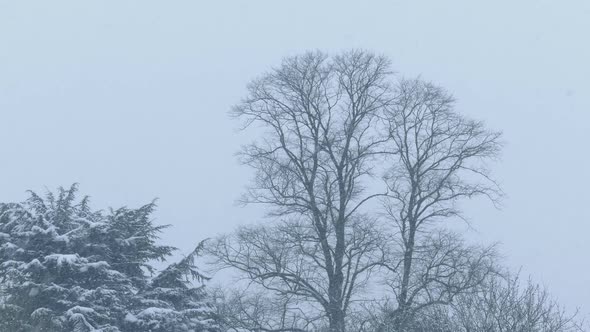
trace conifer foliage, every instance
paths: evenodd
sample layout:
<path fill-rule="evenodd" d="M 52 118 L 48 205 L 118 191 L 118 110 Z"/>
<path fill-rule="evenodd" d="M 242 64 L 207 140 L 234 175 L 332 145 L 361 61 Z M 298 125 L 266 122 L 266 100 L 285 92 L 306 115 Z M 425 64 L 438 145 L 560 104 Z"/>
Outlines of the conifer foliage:
<path fill-rule="evenodd" d="M 165 261 L 176 248 L 158 244 L 159 234 L 165 226 L 155 225 L 150 217 L 155 207 L 154 201 L 137 209 L 123 208 L 106 212 L 91 210 L 87 196 L 77 200 L 77 185 L 66 189 L 60 188 L 56 194 L 50 193 L 42 197 L 32 192 L 24 203 L 0 203 L 0 331 L 26 332 L 31 331 L 72 331 L 76 332 L 99 331 L 103 332 L 150 331 L 216 331 L 212 308 L 207 304 L 204 286 L 194 287 L 192 281 L 202 282 L 205 278 L 197 271 L 194 260 L 202 245 L 182 260 L 157 273 L 151 263 L 156 260 Z"/>

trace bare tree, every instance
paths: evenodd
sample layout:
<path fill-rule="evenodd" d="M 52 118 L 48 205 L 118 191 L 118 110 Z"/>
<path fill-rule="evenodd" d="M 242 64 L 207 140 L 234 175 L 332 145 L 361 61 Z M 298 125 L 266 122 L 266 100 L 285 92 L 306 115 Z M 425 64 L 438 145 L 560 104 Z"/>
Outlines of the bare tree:
<path fill-rule="evenodd" d="M 364 203 L 379 194 L 364 193 L 364 179 L 371 176 L 372 160 L 385 140 L 374 132 L 385 107 L 391 102 L 390 65 L 386 58 L 360 51 L 352 51 L 331 58 L 319 51 L 285 59 L 281 65 L 248 85 L 249 96 L 233 109 L 233 115 L 245 121 L 245 125 L 258 125 L 267 131 L 263 138 L 244 148 L 241 155 L 244 163 L 254 168 L 256 172 L 255 180 L 244 198 L 245 203 L 262 203 L 270 206 L 269 216 L 295 219 L 305 230 L 303 241 L 314 243 L 300 248 L 297 258 L 306 257 L 306 263 L 312 264 L 313 268 L 298 266 L 296 261 L 286 263 L 299 274 L 294 274 L 281 261 L 275 267 L 264 261 L 259 262 L 266 270 L 256 274 L 246 267 L 252 278 L 280 292 L 291 292 L 314 300 L 322 307 L 329 322 L 330 331 L 341 332 L 345 330 L 346 311 L 360 278 L 378 263 L 365 261 L 354 249 L 358 235 L 351 233 L 352 219 L 361 217 L 359 212 Z M 269 286 L 268 279 L 281 280 Z M 251 234 L 251 240 L 259 237 L 260 233 Z M 230 266 L 236 262 L 225 260 Z"/>
<path fill-rule="evenodd" d="M 397 305 L 396 301 L 374 302 L 368 303 L 364 312 L 355 319 L 358 332 L 373 332 L 377 331 L 398 332 L 513 332 L 578 332 L 585 331 L 584 322 L 577 318 L 577 312 L 569 313 L 552 298 L 546 289 L 530 280 L 524 282 L 517 277 L 498 274 L 488 274 L 484 281 L 473 287 L 468 292 L 457 294 L 451 304 L 440 304 L 434 303 L 419 310 L 413 311 L 413 315 L 407 319 L 402 329 L 392 324 L 388 314 L 396 309 Z M 498 266 L 495 270 L 501 270 Z"/>
<path fill-rule="evenodd" d="M 453 98 L 442 89 L 432 84 L 417 80 L 401 80 L 397 87 L 395 100 L 389 107 L 385 117 L 388 127 L 389 144 L 388 150 L 395 158 L 385 178 L 389 191 L 388 199 L 386 205 L 389 217 L 397 226 L 400 250 L 404 254 L 399 266 L 402 272 L 399 281 L 395 281 L 395 293 L 398 305 L 394 314 L 401 331 L 405 319 L 410 316 L 414 306 L 423 307 L 425 303 L 417 304 L 415 294 L 423 291 L 429 293 L 428 287 L 437 283 L 437 281 L 425 283 L 420 280 L 420 273 L 416 274 L 418 248 L 421 235 L 430 233 L 431 229 L 428 225 L 453 217 L 461 217 L 457 204 L 461 199 L 484 195 L 496 203 L 501 191 L 490 177 L 485 163 L 496 157 L 500 150 L 500 133 L 487 130 L 482 123 L 466 119 L 455 112 Z M 437 303 L 442 300 L 436 296 L 429 302 Z"/>
<path fill-rule="evenodd" d="M 240 271 L 247 277 L 249 288 L 258 289 L 254 285 L 284 302 L 285 306 L 272 306 L 273 320 L 248 320 L 248 324 L 254 331 L 258 329 L 266 331 L 303 331 L 313 327 L 315 331 L 326 322 L 330 326 L 330 285 L 325 272 L 326 262 L 323 256 L 321 243 L 313 226 L 304 220 L 282 221 L 277 224 L 243 227 L 231 234 L 218 238 L 208 250 L 216 257 L 218 268 L 230 267 Z M 345 296 L 342 305 L 346 313 L 361 291 L 366 289 L 372 268 L 386 263 L 388 254 L 387 240 L 384 234 L 375 223 L 362 218 L 350 219 L 345 231 L 346 246 L 343 256 L 344 280 L 342 286 Z M 289 324 L 285 325 L 284 317 L 298 318 L 288 320 Z M 284 312 L 279 315 L 276 310 L 283 307 Z M 243 299 L 248 298 L 247 294 L 243 292 Z M 333 227 L 328 232 L 333 235 Z"/>
<path fill-rule="evenodd" d="M 404 311 L 400 311 L 399 300 L 400 285 L 403 279 L 403 269 L 395 268 L 386 275 L 386 283 L 390 291 L 384 290 L 383 294 L 393 294 L 393 296 L 387 296 L 362 303 L 351 316 L 349 326 L 355 326 L 355 331 L 366 332 L 397 332 L 454 331 L 449 314 L 457 297 L 475 292 L 488 280 L 497 275 L 501 275 L 494 246 L 486 247 L 465 244 L 459 235 L 448 231 L 433 231 L 422 239 L 419 245 L 415 247 L 412 272 L 408 289 L 408 301 L 411 305 Z M 403 264 L 403 252 L 397 261 L 398 267 Z"/>
<path fill-rule="evenodd" d="M 322 323 L 323 316 L 309 312 L 305 307 L 306 303 L 301 303 L 293 296 L 279 296 L 271 294 L 264 290 L 256 290 L 250 287 L 243 289 L 233 289 L 229 290 L 218 288 L 213 290 L 212 297 L 216 306 L 220 324 L 223 330 L 229 332 L 238 332 L 249 331 L 260 332 L 264 331 L 287 332 L 301 332 L 313 330 L 317 330 L 318 324 Z"/>
<path fill-rule="evenodd" d="M 414 248 L 411 273 L 407 287 L 406 307 L 400 306 L 400 294 L 404 280 L 404 269 L 399 269 L 387 276 L 387 284 L 394 295 L 395 305 L 391 305 L 385 310 L 386 314 L 382 321 L 380 331 L 428 331 L 432 327 L 423 327 L 433 321 L 432 316 L 440 321 L 440 313 L 452 305 L 457 297 L 472 292 L 479 287 L 492 276 L 499 275 L 501 271 L 497 265 L 497 256 L 494 246 L 486 247 L 465 244 L 463 240 L 456 234 L 446 231 L 437 231 L 423 237 L 420 242 Z M 398 264 L 403 265 L 403 257 Z M 439 321 L 438 325 L 443 326 L 443 322 Z"/>
<path fill-rule="evenodd" d="M 491 278 L 475 292 L 460 296 L 453 306 L 454 310 L 453 318 L 457 324 L 457 330 L 469 332 L 510 332 L 514 331 L 533 332 L 568 332 L 583 331 L 582 323 L 576 319 L 576 314 L 569 314 L 561 307 L 555 301 L 544 288 L 530 281 L 523 283 L 518 277 Z"/>

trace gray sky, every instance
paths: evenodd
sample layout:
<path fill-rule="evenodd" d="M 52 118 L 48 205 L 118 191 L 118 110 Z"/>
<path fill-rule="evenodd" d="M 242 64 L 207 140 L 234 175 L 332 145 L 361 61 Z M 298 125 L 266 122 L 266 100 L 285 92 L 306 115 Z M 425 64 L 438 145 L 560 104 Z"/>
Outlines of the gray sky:
<path fill-rule="evenodd" d="M 390 56 L 398 73 L 431 80 L 454 92 L 462 113 L 487 122 L 490 127 L 505 132 L 506 149 L 494 172 L 508 195 L 500 212 L 482 201 L 465 206 L 476 231 L 471 236 L 484 242 L 500 241 L 508 263 L 548 286 L 563 304 L 590 312 L 589 210 L 590 166 L 590 65 L 590 1 L 572 1 L 350 1 L 18 1 L 0 0 L 0 201 L 23 201 L 26 189 L 40 190 L 80 182 L 82 192 L 92 196 L 96 208 L 125 205 L 136 206 L 159 196 L 158 222 L 174 224 L 164 237 L 186 252 L 201 239 L 229 230 L 239 224 L 255 222 L 261 214 L 257 207 L 241 208 L 233 204 L 248 181 L 251 172 L 238 164 L 233 155 L 247 136 L 236 132 L 237 123 L 227 117 L 228 108 L 244 95 L 247 81 L 279 62 L 282 57 L 315 48 L 333 52 L 353 48 L 363 48 Z"/>

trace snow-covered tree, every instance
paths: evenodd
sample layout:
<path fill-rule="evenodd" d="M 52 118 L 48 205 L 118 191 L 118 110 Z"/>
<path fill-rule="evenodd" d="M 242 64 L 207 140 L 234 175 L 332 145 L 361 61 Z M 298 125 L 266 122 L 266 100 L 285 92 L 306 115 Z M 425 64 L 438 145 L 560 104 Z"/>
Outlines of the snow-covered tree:
<path fill-rule="evenodd" d="M 216 331 L 216 326 L 213 307 L 208 303 L 203 301 L 206 295 L 203 286 L 194 287 L 192 281 L 203 281 L 209 279 L 198 271 L 195 262 L 195 257 L 199 255 L 205 242 L 201 242 L 194 251 L 177 263 L 171 264 L 152 279 L 148 287 L 138 295 L 141 297 L 138 306 L 141 310 L 126 316 L 128 325 L 139 331 L 167 332 L 172 331 Z"/>
<path fill-rule="evenodd" d="M 3 286 L 0 290 L 0 331 L 73 331 L 77 332 L 96 331 L 106 332 L 125 331 L 160 331 L 129 323 L 129 317 L 145 317 L 145 321 L 176 322 L 184 323 L 165 331 L 196 331 L 210 323 L 205 304 L 201 302 L 204 298 L 203 288 L 193 288 L 187 283 L 165 284 L 175 270 L 190 271 L 197 273 L 192 262 L 195 252 L 179 263 L 173 264 L 150 281 L 156 271 L 150 263 L 156 260 L 164 261 L 175 248 L 157 244 L 159 234 L 165 226 L 154 225 L 150 216 L 156 206 L 153 202 L 137 209 L 122 208 L 105 212 L 90 210 L 88 198 L 76 199 L 77 185 L 67 189 L 60 188 L 57 194 L 48 193 L 44 198 L 31 191 L 29 199 L 22 203 L 0 204 L 0 281 Z M 157 295 L 159 289 L 164 287 L 171 293 L 188 293 L 182 301 Z M 166 317 L 149 318 L 148 313 L 157 311 L 166 312 Z M 158 300 L 149 306 L 149 300 Z"/>

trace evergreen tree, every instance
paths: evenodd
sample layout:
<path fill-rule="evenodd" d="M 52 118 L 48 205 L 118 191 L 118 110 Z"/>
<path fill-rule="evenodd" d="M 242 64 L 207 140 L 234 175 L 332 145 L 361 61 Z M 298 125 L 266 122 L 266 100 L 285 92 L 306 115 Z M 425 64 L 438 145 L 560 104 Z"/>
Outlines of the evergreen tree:
<path fill-rule="evenodd" d="M 165 226 L 154 225 L 150 217 L 155 207 L 153 202 L 137 209 L 122 208 L 105 213 L 90 210 L 87 197 L 76 201 L 77 185 L 67 189 L 60 188 L 56 196 L 50 192 L 44 198 L 32 192 L 24 203 L 0 204 L 0 283 L 0 331 L 28 332 L 33 331 L 73 331 L 77 332 L 96 331 L 107 332 L 124 331 L 160 331 L 146 324 L 149 314 L 159 309 L 167 314 L 158 316 L 159 326 L 171 326 L 165 331 L 203 331 L 213 323 L 208 319 L 207 305 L 200 302 L 205 296 L 203 288 L 191 288 L 188 283 L 173 283 L 174 277 L 187 273 L 198 273 L 193 265 L 194 253 L 178 263 L 172 265 L 150 280 L 155 271 L 150 262 L 157 260 L 165 261 L 175 248 L 157 244 L 158 235 Z M 137 313 L 136 325 L 128 320 Z M 177 296 L 165 297 L 166 292 Z"/>
<path fill-rule="evenodd" d="M 195 262 L 195 257 L 198 256 L 203 247 L 204 242 L 201 242 L 194 251 L 177 263 L 172 264 L 158 274 L 151 282 L 148 289 L 140 294 L 141 300 L 139 306 L 143 309 L 134 315 L 130 313 L 127 317 L 128 324 L 139 331 L 165 332 L 182 331 L 212 331 L 216 330 L 214 311 L 211 305 L 203 301 L 206 295 L 203 286 L 193 287 L 192 281 L 201 282 L 208 279 L 198 271 Z"/>

